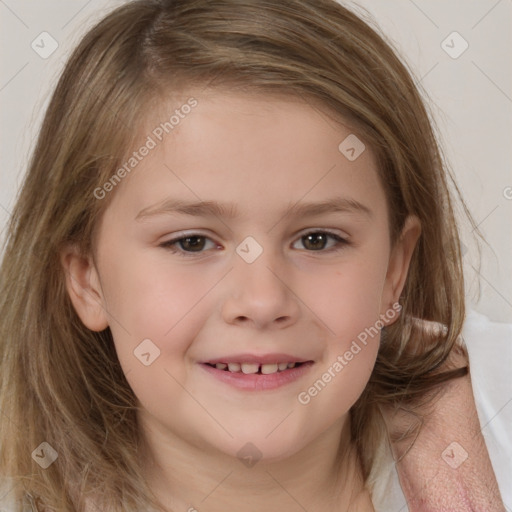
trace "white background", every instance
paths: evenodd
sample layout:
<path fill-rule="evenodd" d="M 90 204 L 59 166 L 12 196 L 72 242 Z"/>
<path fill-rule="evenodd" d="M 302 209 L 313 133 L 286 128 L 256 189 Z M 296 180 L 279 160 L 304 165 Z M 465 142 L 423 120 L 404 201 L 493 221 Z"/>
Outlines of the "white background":
<path fill-rule="evenodd" d="M 469 302 L 481 313 L 496 321 L 512 322 L 512 174 L 511 170 L 512 114 L 512 0 L 361 0 L 346 3 L 358 11 L 365 8 L 403 56 L 429 98 L 430 108 L 442 135 L 443 146 L 466 202 L 489 245 L 482 245 L 482 262 L 480 268 L 471 229 L 463 226 L 462 233 Z M 91 24 L 122 1 L 90 0 L 0 0 L 0 43 L 2 64 L 0 77 L 1 125 L 0 184 L 0 228 L 4 229 L 26 166 L 50 92 L 54 86 L 67 55 Z M 58 48 L 48 59 L 42 59 L 31 47 L 31 43 L 45 30 L 58 42 Z M 468 49 L 456 59 L 451 58 L 440 45 L 455 30 L 469 45 Z M 447 40 L 457 50 L 459 42 Z"/>

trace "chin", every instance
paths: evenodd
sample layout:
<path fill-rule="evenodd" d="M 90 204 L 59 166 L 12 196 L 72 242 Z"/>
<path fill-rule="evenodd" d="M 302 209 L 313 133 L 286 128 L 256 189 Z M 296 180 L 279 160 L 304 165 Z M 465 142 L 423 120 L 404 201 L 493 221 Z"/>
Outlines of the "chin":
<path fill-rule="evenodd" d="M 303 447 L 304 438 L 295 440 L 289 437 L 283 438 L 277 434 L 274 439 L 267 438 L 268 432 L 257 435 L 247 435 L 242 442 L 241 437 L 237 437 L 229 441 L 229 446 L 218 446 L 217 449 L 229 456 L 239 460 L 249 468 L 258 463 L 274 463 L 285 460 L 294 455 Z"/>

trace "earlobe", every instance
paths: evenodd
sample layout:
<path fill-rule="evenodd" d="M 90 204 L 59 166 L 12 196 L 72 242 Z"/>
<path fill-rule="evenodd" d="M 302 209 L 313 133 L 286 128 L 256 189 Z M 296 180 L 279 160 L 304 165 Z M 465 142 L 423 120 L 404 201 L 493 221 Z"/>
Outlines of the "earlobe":
<path fill-rule="evenodd" d="M 398 302 L 401 293 L 405 284 L 412 256 L 421 232 L 421 223 L 417 217 L 410 215 L 406 220 L 399 238 L 392 249 L 389 261 L 382 301 L 383 308 L 388 309 Z"/>
<path fill-rule="evenodd" d="M 86 327 L 94 331 L 101 331 L 108 327 L 108 319 L 98 273 L 95 265 L 91 257 L 82 255 L 76 246 L 68 246 L 61 250 L 60 257 L 61 263 L 65 276 L 67 290 L 76 312 Z"/>

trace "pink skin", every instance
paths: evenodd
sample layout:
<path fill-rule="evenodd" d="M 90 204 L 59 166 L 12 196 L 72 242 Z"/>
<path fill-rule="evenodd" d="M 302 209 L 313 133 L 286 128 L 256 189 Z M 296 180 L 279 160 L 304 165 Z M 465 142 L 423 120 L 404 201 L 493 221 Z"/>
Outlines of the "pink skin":
<path fill-rule="evenodd" d="M 309 510 L 343 510 L 347 497 L 331 504 L 333 484 L 339 489 L 356 488 L 357 478 L 347 467 L 343 476 L 335 476 L 332 469 L 338 445 L 349 441 L 342 433 L 349 410 L 364 389 L 373 368 L 380 340 L 376 335 L 306 406 L 298 402 L 298 394 L 308 390 L 366 328 L 374 325 L 398 300 L 420 229 L 416 218 L 408 218 L 401 242 L 391 248 L 385 194 L 379 182 L 372 154 L 368 147 L 355 161 L 349 161 L 337 147 L 351 132 L 301 100 L 282 97 L 196 92 L 198 106 L 118 185 L 97 229 L 95 259 L 82 260 L 72 249 L 63 254 L 63 264 L 74 278 L 67 281 L 70 294 L 82 321 L 91 329 L 110 327 L 123 370 L 140 403 L 140 423 L 146 438 L 150 480 L 162 500 L 186 511 L 193 500 L 200 510 L 221 510 L 236 502 L 242 486 L 251 484 L 250 499 L 238 509 L 296 510 L 287 491 Z M 315 362 L 295 378 L 268 389 L 241 389 L 212 374 L 199 364 L 243 353 L 257 356 L 280 353 Z M 153 209 L 167 200 L 233 202 L 240 212 L 234 218 L 163 213 L 135 218 L 143 210 Z M 371 211 L 328 212 L 311 216 L 283 216 L 289 205 L 323 201 L 336 195 L 361 203 Z M 208 237 L 203 252 L 187 256 L 160 246 L 163 242 L 193 234 Z M 337 241 L 328 237 L 325 250 L 307 249 L 304 233 L 328 230 L 350 242 L 331 252 Z M 159 358 L 146 367 L 133 354 L 143 339 L 150 339 L 160 350 Z M 247 263 L 235 250 L 247 236 L 254 238 L 264 251 L 253 263 Z M 262 453 L 262 460 L 248 470 L 236 458 L 239 450 L 249 441 Z M 161 108 L 146 119 L 142 140 L 162 121 L 168 108 Z M 232 470 L 237 474 L 224 482 L 212 499 L 198 504 Z M 173 110 L 193 94 L 187 94 L 169 103 Z M 195 481 L 189 482 L 191 459 Z M 267 471 L 280 477 L 278 486 Z M 372 510 L 367 498 L 362 510 Z"/>

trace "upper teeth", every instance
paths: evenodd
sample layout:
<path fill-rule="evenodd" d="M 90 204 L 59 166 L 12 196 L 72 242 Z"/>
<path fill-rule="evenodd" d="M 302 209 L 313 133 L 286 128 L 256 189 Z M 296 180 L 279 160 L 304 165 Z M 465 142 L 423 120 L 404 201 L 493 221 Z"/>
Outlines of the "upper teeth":
<path fill-rule="evenodd" d="M 256 374 L 259 370 L 263 374 L 270 374 L 286 370 L 286 369 L 295 367 L 296 363 L 295 362 L 291 363 L 272 363 L 268 364 L 248 363 L 216 363 L 215 367 L 220 370 L 225 370 L 226 368 L 231 372 L 241 372 L 245 374 Z"/>

